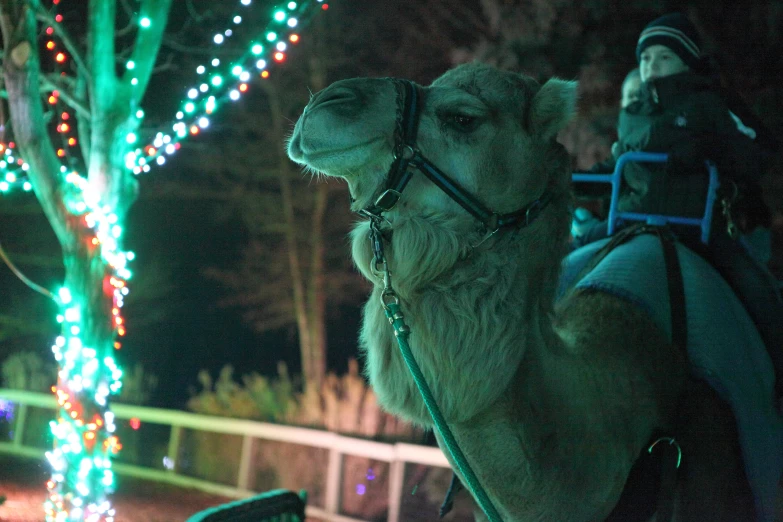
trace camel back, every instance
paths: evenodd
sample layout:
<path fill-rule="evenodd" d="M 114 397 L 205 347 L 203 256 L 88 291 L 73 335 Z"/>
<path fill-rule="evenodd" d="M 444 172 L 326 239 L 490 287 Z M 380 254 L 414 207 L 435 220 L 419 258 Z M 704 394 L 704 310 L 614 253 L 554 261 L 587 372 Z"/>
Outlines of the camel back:
<path fill-rule="evenodd" d="M 774 520 L 775 502 L 779 480 L 783 474 L 783 420 L 770 399 L 773 393 L 774 373 L 771 361 L 760 337 L 744 308 L 728 285 L 706 261 L 679 243 L 677 249 L 683 277 L 687 312 L 688 353 L 692 374 L 708 383 L 731 406 L 738 424 L 740 442 L 747 475 L 761 520 Z M 563 297 L 569 288 L 598 290 L 624 299 L 645 310 L 671 341 L 672 331 L 670 305 L 664 260 L 660 242 L 656 236 L 645 233 L 617 247 L 581 280 L 575 281 L 593 256 L 609 239 L 592 243 L 570 254 L 564 261 L 558 296 Z"/>

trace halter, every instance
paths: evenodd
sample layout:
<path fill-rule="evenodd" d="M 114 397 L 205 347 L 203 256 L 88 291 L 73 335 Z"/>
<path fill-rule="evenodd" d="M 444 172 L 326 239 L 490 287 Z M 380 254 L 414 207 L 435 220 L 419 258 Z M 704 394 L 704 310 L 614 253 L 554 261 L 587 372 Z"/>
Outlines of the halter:
<path fill-rule="evenodd" d="M 417 133 L 423 97 L 418 86 L 412 81 L 401 79 L 390 79 L 394 82 L 397 93 L 397 110 L 394 135 L 395 141 L 394 160 L 387 175 L 386 187 L 374 203 L 359 211 L 362 215 L 376 220 L 395 206 L 399 200 L 404 189 L 413 175 L 415 169 L 422 173 L 448 196 L 483 224 L 485 230 L 491 235 L 505 227 L 514 227 L 521 228 L 531 224 L 552 199 L 551 192 L 546 191 L 537 199 L 513 212 L 500 214 L 489 209 L 426 158 L 416 146 Z"/>
<path fill-rule="evenodd" d="M 402 356 L 408 368 L 448 452 L 480 507 L 490 522 L 502 522 L 500 515 L 475 474 L 453 435 L 412 353 L 408 340 L 411 330 L 405 322 L 400 299 L 392 285 L 392 275 L 384 253 L 383 240 L 380 228 L 384 213 L 392 209 L 400 199 L 402 191 L 412 176 L 411 167 L 421 171 L 448 195 L 480 221 L 489 232 L 485 239 L 493 234 L 502 226 L 526 226 L 536 218 L 551 199 L 550 195 L 543 196 L 532 203 L 513 213 L 501 215 L 490 211 L 425 158 L 415 146 L 421 103 L 421 94 L 414 82 L 393 79 L 397 92 L 397 114 L 395 122 L 395 138 L 394 161 L 387 176 L 386 187 L 374 204 L 363 209 L 359 212 L 370 219 L 370 239 L 374 256 L 371 268 L 375 276 L 382 276 L 383 286 L 380 299 L 386 315 L 393 328 Z M 523 215 L 526 221 L 520 221 Z"/>

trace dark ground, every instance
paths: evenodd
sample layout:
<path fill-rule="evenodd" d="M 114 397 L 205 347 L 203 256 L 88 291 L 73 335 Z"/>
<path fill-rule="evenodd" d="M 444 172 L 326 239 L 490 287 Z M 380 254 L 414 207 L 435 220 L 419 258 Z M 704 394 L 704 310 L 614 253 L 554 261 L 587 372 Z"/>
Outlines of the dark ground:
<path fill-rule="evenodd" d="M 191 489 L 180 488 L 163 484 L 117 476 L 117 492 L 112 499 L 113 504 L 117 511 L 116 522 L 177 522 L 186 520 L 190 515 L 209 507 L 229 502 L 233 499 L 207 494 Z M 43 505 L 46 494 L 45 482 L 49 477 L 46 465 L 30 459 L 23 459 L 2 455 L 0 459 L 0 495 L 8 498 L 0 507 L 0 522 L 42 522 L 44 518 Z"/>

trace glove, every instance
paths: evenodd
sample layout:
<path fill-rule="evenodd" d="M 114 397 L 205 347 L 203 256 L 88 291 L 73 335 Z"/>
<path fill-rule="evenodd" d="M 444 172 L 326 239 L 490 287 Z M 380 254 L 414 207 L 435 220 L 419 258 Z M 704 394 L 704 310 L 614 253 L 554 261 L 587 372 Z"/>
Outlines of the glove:
<path fill-rule="evenodd" d="M 598 222 L 598 219 L 588 210 L 582 207 L 579 207 L 574 210 L 571 231 L 572 236 L 576 238 L 581 237 L 593 224 Z"/>

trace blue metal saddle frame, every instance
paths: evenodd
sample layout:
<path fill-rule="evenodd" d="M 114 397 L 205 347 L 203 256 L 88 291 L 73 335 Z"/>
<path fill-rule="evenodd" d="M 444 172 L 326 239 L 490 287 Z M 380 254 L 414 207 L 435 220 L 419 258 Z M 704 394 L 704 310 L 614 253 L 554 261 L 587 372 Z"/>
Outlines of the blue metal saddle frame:
<path fill-rule="evenodd" d="M 701 227 L 701 241 L 707 245 L 709 239 L 714 205 L 717 198 L 717 192 L 720 185 L 717 168 L 712 162 L 705 162 L 709 173 L 709 183 L 704 215 L 700 218 L 695 218 L 626 212 L 618 212 L 617 208 L 624 166 L 629 162 L 644 163 L 665 163 L 668 159 L 668 154 L 662 153 L 638 152 L 627 152 L 620 156 L 617 161 L 614 172 L 610 174 L 599 174 L 573 173 L 572 182 L 597 182 L 608 183 L 612 185 L 610 208 L 608 218 L 608 235 L 612 235 L 615 231 L 618 224 L 624 220 L 633 221 L 642 221 L 652 225 L 660 225 L 671 224 Z"/>
<path fill-rule="evenodd" d="M 775 518 L 776 498 L 783 469 L 783 419 L 772 403 L 774 375 L 770 358 L 752 322 L 733 292 L 712 267 L 684 246 L 678 244 L 677 249 L 684 282 L 688 329 L 688 353 L 693 374 L 707 381 L 732 408 L 737 421 L 745 468 L 754 496 L 759 521 L 770 522 Z M 639 236 L 615 249 L 580 281 L 576 280 L 593 255 L 608 239 L 589 244 L 573 252 L 565 259 L 559 292 L 561 298 L 571 286 L 595 289 L 616 295 L 643 308 L 671 339 L 672 334 L 668 293 L 659 282 L 666 280 L 659 240 L 651 236 Z M 701 218 L 692 218 L 621 212 L 616 211 L 623 166 L 630 161 L 658 163 L 667 161 L 667 154 L 632 152 L 619 157 L 614 174 L 573 174 L 573 182 L 612 182 L 612 196 L 607 228 L 611 235 L 623 220 L 648 222 L 656 225 L 671 224 L 701 227 L 701 241 L 708 243 L 713 209 L 719 185 L 716 167 L 708 163 L 710 180 L 705 211 Z"/>

